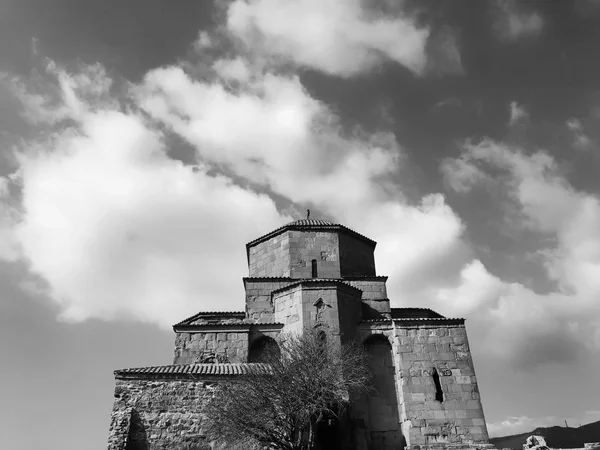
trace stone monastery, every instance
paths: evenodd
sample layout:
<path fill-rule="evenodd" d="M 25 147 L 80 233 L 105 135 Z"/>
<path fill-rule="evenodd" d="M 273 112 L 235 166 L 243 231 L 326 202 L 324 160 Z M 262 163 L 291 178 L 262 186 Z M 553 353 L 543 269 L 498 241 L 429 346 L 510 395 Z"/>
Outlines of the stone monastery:
<path fill-rule="evenodd" d="M 352 405 L 349 414 L 350 429 L 337 431 L 345 435 L 325 448 L 352 450 L 414 450 L 490 448 L 484 415 L 463 319 L 445 317 L 427 308 L 391 308 L 386 289 L 387 277 L 375 274 L 374 241 L 344 226 L 320 220 L 302 219 L 288 224 L 246 244 L 249 276 L 243 279 L 245 290 L 245 312 L 200 312 L 174 325 L 175 345 L 173 365 L 115 370 L 116 383 L 108 446 L 108 450 L 198 450 L 211 448 L 202 433 L 202 406 L 211 394 L 209 387 L 220 380 L 245 373 L 260 361 L 265 344 L 275 344 L 280 333 L 301 332 L 306 329 L 320 329 L 329 341 L 341 343 L 353 340 L 363 343 L 368 353 L 376 389 L 359 404 Z"/>

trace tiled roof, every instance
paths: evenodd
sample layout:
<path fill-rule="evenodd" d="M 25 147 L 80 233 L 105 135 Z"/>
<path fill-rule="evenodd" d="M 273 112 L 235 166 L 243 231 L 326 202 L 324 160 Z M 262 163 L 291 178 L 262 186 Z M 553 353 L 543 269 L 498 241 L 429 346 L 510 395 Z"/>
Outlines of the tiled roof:
<path fill-rule="evenodd" d="M 441 325 L 444 324 L 463 324 L 466 320 L 463 318 L 457 318 L 435 317 L 409 317 L 405 318 L 396 318 L 390 319 L 386 318 L 380 319 L 370 319 L 361 321 L 361 323 L 391 323 L 392 321 L 396 323 L 400 323 L 405 325 L 413 323 L 414 324 L 422 324 L 433 323 Z"/>
<path fill-rule="evenodd" d="M 187 378 L 197 376 L 231 376 L 249 374 L 264 374 L 269 372 L 270 368 L 268 364 L 262 363 L 200 363 L 198 364 L 190 364 L 159 366 L 121 369 L 114 371 L 115 377 L 134 377 L 138 376 L 147 377 L 185 377 Z"/>
<path fill-rule="evenodd" d="M 349 233 L 363 240 L 375 247 L 376 242 L 369 238 L 343 225 L 315 219 L 302 219 L 286 224 L 246 244 L 248 253 L 250 247 L 266 240 L 286 230 L 292 229 L 301 230 L 307 229 L 308 230 L 313 229 L 324 230 L 337 230 Z"/>
<path fill-rule="evenodd" d="M 428 308 L 422 308 L 409 307 L 405 308 L 391 308 L 391 312 L 392 318 L 397 319 L 420 318 L 445 318 L 442 315 Z"/>
<path fill-rule="evenodd" d="M 191 316 L 172 326 L 187 325 L 195 320 L 202 318 L 209 317 L 217 317 L 225 319 L 237 318 L 244 319 L 245 317 L 245 311 L 202 311 Z"/>
<path fill-rule="evenodd" d="M 286 226 L 333 226 L 337 224 L 335 224 L 331 222 L 322 220 L 314 219 L 301 219 L 287 224 Z"/>
<path fill-rule="evenodd" d="M 190 324 L 174 325 L 173 329 L 176 333 L 187 332 L 197 333 L 220 332 L 226 333 L 230 332 L 245 333 L 249 332 L 253 329 L 260 330 L 274 330 L 283 328 L 284 324 L 280 322 L 268 321 L 270 322 L 264 322 L 256 321 L 256 319 L 249 319 L 240 322 L 206 323 L 194 323 Z"/>
<path fill-rule="evenodd" d="M 251 281 L 260 282 L 267 281 L 284 282 L 288 281 L 292 282 L 296 282 L 304 280 L 311 280 L 314 278 L 294 278 L 287 276 L 269 276 L 267 277 L 243 277 L 244 283 Z M 376 275 L 351 275 L 338 279 L 341 281 L 347 282 L 350 281 L 386 281 L 388 278 L 388 276 Z"/>

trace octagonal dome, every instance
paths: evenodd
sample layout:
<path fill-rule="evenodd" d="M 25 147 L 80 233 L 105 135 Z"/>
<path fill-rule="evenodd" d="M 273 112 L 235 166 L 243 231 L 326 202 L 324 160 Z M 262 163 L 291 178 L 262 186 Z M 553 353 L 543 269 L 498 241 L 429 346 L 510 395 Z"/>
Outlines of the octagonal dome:
<path fill-rule="evenodd" d="M 342 225 L 315 219 L 302 219 L 287 224 L 248 243 L 247 250 L 250 277 L 326 278 L 341 278 L 349 276 L 375 276 L 374 251 L 376 242 Z"/>

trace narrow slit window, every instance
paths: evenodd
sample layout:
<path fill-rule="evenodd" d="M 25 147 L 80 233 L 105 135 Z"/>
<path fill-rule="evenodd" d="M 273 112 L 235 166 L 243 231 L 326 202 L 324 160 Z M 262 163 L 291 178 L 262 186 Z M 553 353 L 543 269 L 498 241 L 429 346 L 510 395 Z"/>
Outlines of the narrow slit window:
<path fill-rule="evenodd" d="M 320 351 L 322 354 L 326 354 L 327 350 L 327 337 L 324 331 L 319 331 L 317 335 L 317 342 L 319 346 Z"/>
<path fill-rule="evenodd" d="M 312 278 L 317 278 L 317 260 L 315 259 L 313 259 L 311 263 L 312 271 Z"/>
<path fill-rule="evenodd" d="M 434 367 L 433 371 L 432 376 L 436 391 L 435 396 L 435 400 L 439 402 L 443 402 L 444 399 L 443 394 L 442 388 L 439 375 L 436 369 Z"/>

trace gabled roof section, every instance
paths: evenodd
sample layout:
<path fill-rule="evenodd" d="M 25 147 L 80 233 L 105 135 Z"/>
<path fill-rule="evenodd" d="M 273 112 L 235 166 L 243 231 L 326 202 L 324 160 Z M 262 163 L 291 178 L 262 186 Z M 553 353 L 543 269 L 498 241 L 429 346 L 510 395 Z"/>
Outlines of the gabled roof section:
<path fill-rule="evenodd" d="M 269 364 L 261 363 L 202 363 L 198 364 L 190 364 L 159 366 L 121 369 L 114 371 L 115 378 L 195 378 L 199 376 L 232 376 L 254 374 L 268 374 L 271 370 Z"/>
<path fill-rule="evenodd" d="M 245 319 L 246 315 L 244 311 L 203 311 L 191 316 L 172 326 L 174 327 L 188 325 L 197 325 L 199 321 L 203 324 L 214 323 L 232 323 L 241 321 Z"/>
<path fill-rule="evenodd" d="M 255 245 L 265 241 L 287 230 L 297 230 L 306 231 L 310 230 L 319 231 L 340 231 L 351 235 L 375 247 L 376 246 L 376 242 L 365 236 L 355 231 L 340 224 L 337 224 L 322 220 L 312 219 L 301 219 L 289 223 L 266 234 L 246 244 L 247 252 L 249 254 L 249 248 Z"/>

